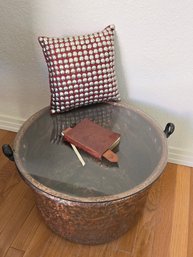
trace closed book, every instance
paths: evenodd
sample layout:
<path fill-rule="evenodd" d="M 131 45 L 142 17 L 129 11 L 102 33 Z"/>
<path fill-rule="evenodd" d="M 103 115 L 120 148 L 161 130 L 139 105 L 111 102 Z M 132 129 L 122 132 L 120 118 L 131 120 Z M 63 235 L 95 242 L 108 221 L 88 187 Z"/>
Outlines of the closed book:
<path fill-rule="evenodd" d="M 119 143 L 120 139 L 120 134 L 112 131 L 109 129 L 103 127 L 86 118 L 87 119 L 84 119 L 74 127 L 70 129 L 70 128 L 64 131 L 64 140 L 72 144 L 88 153 L 96 158 L 101 159 L 103 155 L 107 150 L 111 150 Z"/>

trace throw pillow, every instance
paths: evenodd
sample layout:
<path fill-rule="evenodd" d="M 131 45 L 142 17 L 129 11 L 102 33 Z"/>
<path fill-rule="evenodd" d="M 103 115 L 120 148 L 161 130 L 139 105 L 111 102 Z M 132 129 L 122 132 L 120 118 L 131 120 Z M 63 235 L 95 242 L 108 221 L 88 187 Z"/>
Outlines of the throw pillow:
<path fill-rule="evenodd" d="M 110 25 L 100 32 L 79 36 L 72 36 L 60 38 L 41 36 L 38 39 L 43 51 L 48 68 L 51 97 L 50 109 L 52 114 L 64 112 L 78 107 L 95 103 L 120 100 L 116 78 L 115 69 L 114 31 L 115 30 L 114 25 Z"/>

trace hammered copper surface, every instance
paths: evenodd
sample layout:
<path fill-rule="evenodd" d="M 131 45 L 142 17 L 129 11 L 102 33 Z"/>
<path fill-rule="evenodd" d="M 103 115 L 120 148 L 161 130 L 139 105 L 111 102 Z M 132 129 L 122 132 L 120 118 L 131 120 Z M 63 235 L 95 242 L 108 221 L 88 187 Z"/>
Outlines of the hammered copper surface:
<path fill-rule="evenodd" d="M 45 109 L 33 115 L 23 126 L 20 130 L 15 140 L 14 151 L 14 158 L 20 174 L 25 181 L 35 191 L 36 201 L 37 205 L 45 221 L 50 228 L 62 237 L 77 243 L 88 244 L 100 244 L 108 242 L 117 238 L 128 230 L 138 219 L 143 210 L 150 186 L 157 180 L 162 173 L 167 162 L 167 145 L 165 135 L 161 129 L 155 124 L 153 120 L 145 115 L 140 111 L 132 107 L 119 104 L 103 104 L 81 109 L 59 116 L 51 117 L 48 113 L 48 109 Z M 121 134 L 121 140 L 118 151 L 119 159 L 119 164 L 116 166 L 111 166 L 104 162 L 97 162 L 89 157 L 82 153 L 83 157 L 86 161 L 86 165 L 83 168 L 70 148 L 60 141 L 60 129 L 64 129 L 69 122 L 76 121 L 76 118 L 81 119 L 81 115 L 91 117 L 103 125 L 104 120 L 107 122 L 106 126 L 111 128 Z"/>
<path fill-rule="evenodd" d="M 134 226 L 139 217 L 142 213 L 146 200 L 149 189 L 146 190 L 135 195 L 122 199 L 114 201 L 99 203 L 87 203 L 75 202 L 66 200 L 51 196 L 38 190 L 34 190 L 35 193 L 37 206 L 41 213 L 47 225 L 56 233 L 64 238 L 77 243 L 86 244 L 102 244 L 114 240 L 126 232 L 133 226 Z"/>

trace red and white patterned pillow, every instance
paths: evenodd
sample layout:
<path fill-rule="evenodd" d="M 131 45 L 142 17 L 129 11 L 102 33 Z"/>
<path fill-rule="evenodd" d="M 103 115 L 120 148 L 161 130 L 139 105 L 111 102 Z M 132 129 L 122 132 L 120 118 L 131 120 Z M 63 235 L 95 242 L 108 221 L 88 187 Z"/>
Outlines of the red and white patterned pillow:
<path fill-rule="evenodd" d="M 73 36 L 61 38 L 44 37 L 44 36 L 38 38 L 40 44 L 42 48 L 48 68 L 49 74 L 49 79 L 51 95 L 51 103 L 50 105 L 51 113 L 60 113 L 85 105 L 102 102 L 111 101 L 116 101 L 120 100 L 117 84 L 115 70 L 114 32 L 114 25 L 110 25 L 100 32 L 81 36 Z"/>

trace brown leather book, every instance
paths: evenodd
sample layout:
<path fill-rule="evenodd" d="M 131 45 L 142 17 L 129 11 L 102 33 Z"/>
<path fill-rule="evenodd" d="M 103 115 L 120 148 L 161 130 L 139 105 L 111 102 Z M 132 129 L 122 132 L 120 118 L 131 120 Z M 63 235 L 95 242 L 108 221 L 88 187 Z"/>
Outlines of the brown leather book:
<path fill-rule="evenodd" d="M 96 158 L 101 159 L 104 154 L 109 150 L 111 150 L 119 143 L 120 139 L 120 134 L 112 131 L 109 129 L 103 127 L 86 118 L 87 119 L 84 119 L 74 127 L 73 128 L 69 128 L 64 131 L 64 140 L 72 144 L 88 153 Z"/>

